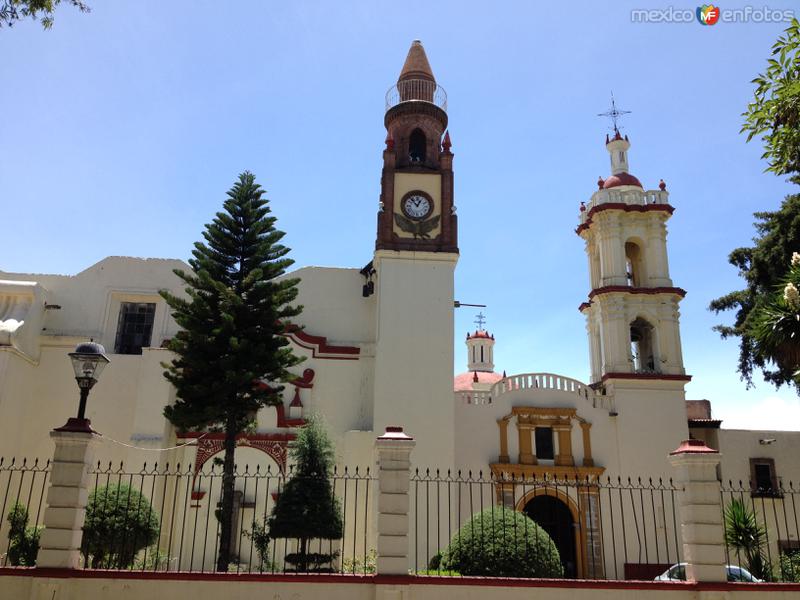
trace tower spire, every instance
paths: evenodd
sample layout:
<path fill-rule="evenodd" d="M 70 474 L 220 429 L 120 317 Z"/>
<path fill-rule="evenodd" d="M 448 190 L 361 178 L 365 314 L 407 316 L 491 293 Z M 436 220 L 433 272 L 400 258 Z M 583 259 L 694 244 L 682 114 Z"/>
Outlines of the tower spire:
<path fill-rule="evenodd" d="M 422 79 L 435 82 L 434 76 L 423 46 L 420 40 L 414 40 L 409 50 L 404 64 L 397 82 L 412 79 Z"/>

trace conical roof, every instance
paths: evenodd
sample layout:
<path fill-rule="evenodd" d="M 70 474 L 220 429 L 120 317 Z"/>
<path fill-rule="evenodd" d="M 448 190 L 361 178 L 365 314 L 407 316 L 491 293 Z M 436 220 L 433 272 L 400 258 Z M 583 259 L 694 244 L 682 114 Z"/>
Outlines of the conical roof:
<path fill-rule="evenodd" d="M 400 74 L 398 81 L 413 79 L 422 79 L 436 82 L 423 46 L 420 40 L 414 40 L 410 48 L 406 59 Z"/>

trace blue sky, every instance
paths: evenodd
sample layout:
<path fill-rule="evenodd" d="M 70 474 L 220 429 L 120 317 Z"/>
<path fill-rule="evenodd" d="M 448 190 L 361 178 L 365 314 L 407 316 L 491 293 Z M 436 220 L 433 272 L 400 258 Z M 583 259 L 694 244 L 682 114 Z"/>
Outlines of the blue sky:
<path fill-rule="evenodd" d="M 30 21 L 0 31 L 2 90 L 0 94 L 0 205 L 4 209 L 1 270 L 74 274 L 108 255 L 186 258 L 239 172 L 249 168 L 266 188 L 297 265 L 362 266 L 372 257 L 383 140 L 383 96 L 398 74 L 411 40 L 422 39 L 439 83 L 448 91 L 462 257 L 456 273 L 457 300 L 487 304 L 488 328 L 497 336 L 496 366 L 509 372 L 550 371 L 588 380 L 588 352 L 583 318 L 576 309 L 589 290 L 583 243 L 575 234 L 579 203 L 592 195 L 597 177 L 609 171 L 604 139 L 609 123 L 595 115 L 607 109 L 612 89 L 621 107 L 634 111 L 623 123 L 631 140 L 630 169 L 651 189 L 664 177 L 676 211 L 669 225 L 670 268 L 674 284 L 687 289 L 681 320 L 689 398 L 708 398 L 725 424 L 800 429 L 800 402 L 790 390 L 777 391 L 759 379 L 749 392 L 736 373 L 737 343 L 720 340 L 710 327 L 724 319 L 707 311 L 708 301 L 742 285 L 726 255 L 753 237 L 752 212 L 773 209 L 797 187 L 765 172 L 759 143 L 744 144 L 740 115 L 752 94 L 751 80 L 763 67 L 783 24 L 633 24 L 630 10 L 660 6 L 652 3 L 426 2 L 304 2 L 116 1 L 89 0 L 91 14 L 60 7 L 51 32 Z M 474 311 L 460 308 L 456 315 L 456 371 L 464 370 L 463 334 L 473 325 Z M 788 2 L 769 1 L 769 8 L 795 8 Z"/>

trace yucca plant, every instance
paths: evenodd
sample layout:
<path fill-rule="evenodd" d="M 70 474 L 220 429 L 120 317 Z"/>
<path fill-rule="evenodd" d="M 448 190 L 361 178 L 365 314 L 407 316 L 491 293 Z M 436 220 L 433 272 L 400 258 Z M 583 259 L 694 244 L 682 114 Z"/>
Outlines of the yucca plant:
<path fill-rule="evenodd" d="M 728 504 L 724 511 L 725 541 L 731 555 L 731 560 L 735 557 L 740 561 L 743 557 L 749 571 L 757 578 L 766 580 L 770 579 L 771 571 L 768 561 L 764 554 L 764 550 L 766 543 L 766 530 L 759 524 L 754 511 L 745 504 L 743 500 L 733 498 Z"/>

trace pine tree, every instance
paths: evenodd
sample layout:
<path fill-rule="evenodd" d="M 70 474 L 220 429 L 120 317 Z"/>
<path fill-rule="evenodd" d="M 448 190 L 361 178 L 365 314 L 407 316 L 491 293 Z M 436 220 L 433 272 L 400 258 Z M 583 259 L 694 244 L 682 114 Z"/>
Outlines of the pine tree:
<path fill-rule="evenodd" d="M 341 508 L 332 490 L 330 479 L 334 458 L 333 447 L 324 427 L 317 417 L 312 417 L 301 429 L 292 447 L 292 457 L 294 461 L 294 469 L 291 477 L 286 483 L 277 500 L 268 523 L 271 538 L 291 538 L 299 540 L 298 553 L 287 555 L 286 560 L 296 566 L 298 572 L 307 571 L 312 567 L 316 570 L 333 559 L 335 555 L 330 553 L 310 553 L 309 542 L 315 539 L 335 540 L 342 537 L 343 527 Z"/>
<path fill-rule="evenodd" d="M 217 569 L 226 572 L 231 556 L 234 489 L 234 455 L 237 436 L 252 422 L 252 415 L 260 408 L 281 403 L 281 385 L 255 386 L 259 378 L 278 383 L 290 380 L 292 376 L 288 369 L 301 361 L 292 354 L 284 334 L 291 318 L 299 314 L 303 307 L 291 305 L 297 295 L 297 279 L 278 279 L 294 262 L 286 256 L 290 250 L 279 243 L 285 234 L 277 229 L 263 191 L 251 173 L 245 171 L 227 194 L 223 209 L 203 232 L 204 242 L 195 243 L 190 261 L 191 273 L 176 269 L 175 274 L 186 283 L 187 300 L 162 291 L 180 330 L 168 345 L 177 356 L 166 368 L 165 376 L 177 389 L 177 401 L 163 410 L 166 418 L 182 431 L 216 427 L 224 431 L 224 460 L 222 485 L 221 530 Z"/>

